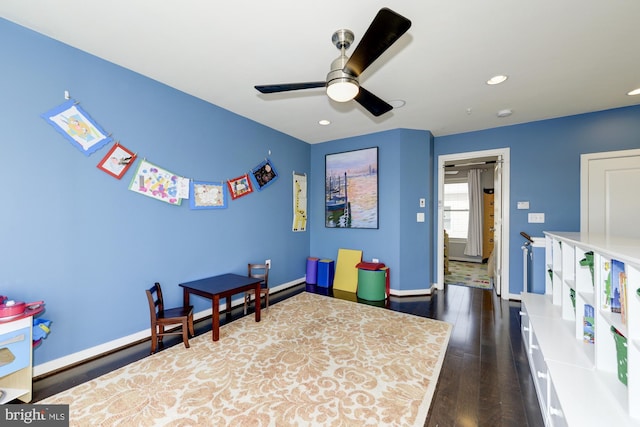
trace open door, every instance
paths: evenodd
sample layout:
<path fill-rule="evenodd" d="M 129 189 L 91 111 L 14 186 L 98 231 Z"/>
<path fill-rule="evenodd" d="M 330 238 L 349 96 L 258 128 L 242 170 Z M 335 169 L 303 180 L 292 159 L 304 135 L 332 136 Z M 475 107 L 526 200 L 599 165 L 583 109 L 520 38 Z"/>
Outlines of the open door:
<path fill-rule="evenodd" d="M 502 195 L 503 191 L 502 182 L 502 156 L 498 156 L 498 160 L 495 164 L 494 171 L 494 229 L 493 268 L 494 288 L 498 296 L 500 296 L 502 292 L 502 253 L 501 249 L 502 245 L 502 226 L 503 222 L 502 213 Z"/>

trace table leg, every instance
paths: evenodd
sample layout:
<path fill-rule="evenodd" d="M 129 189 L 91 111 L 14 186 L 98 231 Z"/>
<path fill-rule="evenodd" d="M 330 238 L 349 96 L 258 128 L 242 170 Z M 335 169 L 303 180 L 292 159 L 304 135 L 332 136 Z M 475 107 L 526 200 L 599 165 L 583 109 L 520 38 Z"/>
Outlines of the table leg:
<path fill-rule="evenodd" d="M 232 295 L 228 295 L 230 296 L 226 297 L 226 314 L 227 318 L 231 316 L 232 297 Z"/>
<path fill-rule="evenodd" d="M 220 299 L 219 295 L 214 295 L 212 299 L 212 341 L 219 341 L 219 324 L 220 320 L 219 311 L 219 299 Z"/>
<path fill-rule="evenodd" d="M 261 318 L 260 316 L 261 312 L 261 295 L 260 297 L 261 284 L 257 282 L 255 289 L 255 320 L 256 322 L 260 322 Z"/>
<path fill-rule="evenodd" d="M 190 302 L 190 297 L 189 292 L 187 288 L 183 288 L 183 307 L 188 307 Z"/>

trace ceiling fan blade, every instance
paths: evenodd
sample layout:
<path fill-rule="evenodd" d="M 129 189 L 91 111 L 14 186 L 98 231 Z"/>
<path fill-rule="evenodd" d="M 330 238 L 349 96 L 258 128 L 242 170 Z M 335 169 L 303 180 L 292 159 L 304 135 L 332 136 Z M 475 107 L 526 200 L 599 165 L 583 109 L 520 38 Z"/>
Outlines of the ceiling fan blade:
<path fill-rule="evenodd" d="M 382 8 L 377 14 L 343 69 L 357 77 L 385 51 L 401 37 L 411 27 L 411 21 L 406 18 L 387 8 Z"/>
<path fill-rule="evenodd" d="M 254 88 L 263 93 L 273 93 L 314 88 L 323 87 L 327 86 L 325 81 L 319 81 L 317 82 L 293 83 L 289 83 L 270 85 L 258 85 Z"/>
<path fill-rule="evenodd" d="M 373 115 L 377 117 L 393 109 L 391 105 L 365 89 L 361 85 L 358 95 L 353 99 L 356 101 L 366 109 Z"/>

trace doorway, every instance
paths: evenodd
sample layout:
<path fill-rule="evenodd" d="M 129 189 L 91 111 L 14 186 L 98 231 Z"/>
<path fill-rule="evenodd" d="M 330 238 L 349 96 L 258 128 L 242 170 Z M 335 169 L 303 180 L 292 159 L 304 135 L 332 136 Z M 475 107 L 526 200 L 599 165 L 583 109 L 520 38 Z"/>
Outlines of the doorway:
<path fill-rule="evenodd" d="M 494 267 L 494 288 L 496 293 L 504 299 L 509 299 L 509 222 L 509 182 L 510 170 L 509 148 L 442 155 L 438 156 L 437 205 L 438 210 L 437 217 L 437 248 L 444 248 L 444 226 L 445 222 L 444 195 L 445 171 L 449 169 L 445 166 L 454 164 L 459 165 L 485 167 L 495 167 L 494 178 L 494 206 L 495 210 L 494 251 L 493 263 Z M 436 289 L 444 289 L 444 250 L 437 249 L 437 269 L 438 267 Z"/>

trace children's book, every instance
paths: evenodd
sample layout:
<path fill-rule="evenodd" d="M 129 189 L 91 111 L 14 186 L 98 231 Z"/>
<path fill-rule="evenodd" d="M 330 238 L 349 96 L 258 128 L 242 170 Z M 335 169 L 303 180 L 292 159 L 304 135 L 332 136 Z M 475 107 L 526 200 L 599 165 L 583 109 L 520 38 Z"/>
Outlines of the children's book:
<path fill-rule="evenodd" d="M 625 265 L 623 262 L 616 260 L 611 260 L 611 282 L 610 305 L 611 312 L 617 313 L 621 313 L 621 303 L 620 299 L 621 293 L 621 280 L 623 283 L 625 276 Z"/>
<path fill-rule="evenodd" d="M 585 343 L 594 343 L 594 307 L 586 303 L 584 306 L 583 328 L 584 332 L 583 335 L 583 339 Z"/>
<path fill-rule="evenodd" d="M 626 273 L 622 272 L 620 277 L 621 297 L 620 296 L 621 312 L 621 319 L 623 324 L 627 324 L 627 280 Z"/>

